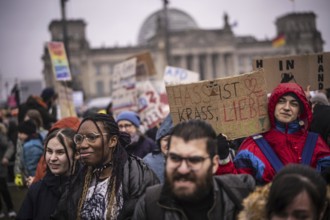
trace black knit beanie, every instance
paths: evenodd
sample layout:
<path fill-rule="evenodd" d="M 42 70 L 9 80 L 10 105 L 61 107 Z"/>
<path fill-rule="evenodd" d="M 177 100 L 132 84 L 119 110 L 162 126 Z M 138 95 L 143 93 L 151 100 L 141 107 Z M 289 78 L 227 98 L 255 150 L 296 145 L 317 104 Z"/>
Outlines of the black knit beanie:
<path fill-rule="evenodd" d="M 18 132 L 23 133 L 29 135 L 35 134 L 37 133 L 37 129 L 35 123 L 31 120 L 26 120 L 28 121 L 23 121 L 23 122 L 19 124 L 18 131 Z"/>

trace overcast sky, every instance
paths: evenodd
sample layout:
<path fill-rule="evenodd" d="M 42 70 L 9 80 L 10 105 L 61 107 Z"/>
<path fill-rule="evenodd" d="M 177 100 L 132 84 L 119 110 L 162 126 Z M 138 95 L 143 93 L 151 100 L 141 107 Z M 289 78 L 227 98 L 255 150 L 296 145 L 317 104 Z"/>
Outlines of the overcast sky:
<path fill-rule="evenodd" d="M 50 40 L 48 26 L 52 19 L 60 19 L 61 15 L 60 8 L 60 0 L 0 0 L 0 73 L 2 77 L 1 88 L 5 82 L 13 83 L 15 78 L 32 79 L 41 79 L 42 65 L 41 57 L 44 43 Z M 185 11 L 193 17 L 200 28 L 206 29 L 219 28 L 223 27 L 223 14 L 228 12 L 230 24 L 235 22 L 239 23 L 233 30 L 236 35 L 252 35 L 259 39 L 274 38 L 276 34 L 275 20 L 278 17 L 291 12 L 305 12 L 312 11 L 317 14 L 317 27 L 325 41 L 324 50 L 330 52 L 330 0 L 221 0 L 169 0 L 169 7 L 175 8 Z M 92 47 L 109 46 L 124 46 L 136 44 L 139 29 L 146 18 L 153 12 L 162 8 L 163 0 L 69 0 L 67 4 L 67 19 L 84 19 L 87 24 L 87 37 Z"/>

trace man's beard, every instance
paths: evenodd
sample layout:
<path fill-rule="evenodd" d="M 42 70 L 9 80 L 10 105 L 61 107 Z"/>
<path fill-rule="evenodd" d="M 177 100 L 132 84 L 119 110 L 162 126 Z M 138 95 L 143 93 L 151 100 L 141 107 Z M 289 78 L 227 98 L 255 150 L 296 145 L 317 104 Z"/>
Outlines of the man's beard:
<path fill-rule="evenodd" d="M 137 133 L 132 134 L 130 135 L 131 139 L 131 144 L 134 143 L 138 142 L 140 135 Z"/>
<path fill-rule="evenodd" d="M 172 196 L 178 200 L 182 201 L 193 202 L 197 202 L 208 196 L 211 190 L 212 190 L 213 182 L 212 166 L 210 166 L 205 175 L 207 176 L 205 176 L 199 177 L 202 179 L 198 179 L 198 178 L 194 172 L 195 171 L 191 171 L 187 174 L 183 174 L 185 175 L 180 174 L 175 171 L 173 173 L 172 178 L 171 180 L 166 172 L 165 173 L 165 181 L 164 185 Z M 185 190 L 180 189 L 176 189 L 174 185 L 174 181 L 182 180 L 189 181 L 193 182 L 195 185 L 194 190 L 190 193 L 185 192 Z"/>

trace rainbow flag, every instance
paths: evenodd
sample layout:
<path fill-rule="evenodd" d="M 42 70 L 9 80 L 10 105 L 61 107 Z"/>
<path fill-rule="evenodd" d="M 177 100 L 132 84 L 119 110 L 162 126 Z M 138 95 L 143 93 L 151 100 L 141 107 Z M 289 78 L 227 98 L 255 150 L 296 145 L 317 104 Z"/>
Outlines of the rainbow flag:
<path fill-rule="evenodd" d="M 275 39 L 272 40 L 272 47 L 273 47 L 277 48 L 285 45 L 286 44 L 286 40 L 284 34 L 282 34 L 278 35 Z"/>

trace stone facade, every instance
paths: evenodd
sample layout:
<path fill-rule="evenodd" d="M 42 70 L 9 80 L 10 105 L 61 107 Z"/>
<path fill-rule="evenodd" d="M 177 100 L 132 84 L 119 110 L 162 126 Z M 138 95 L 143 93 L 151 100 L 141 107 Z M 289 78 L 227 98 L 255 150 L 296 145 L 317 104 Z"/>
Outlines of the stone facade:
<path fill-rule="evenodd" d="M 284 55 L 305 54 L 319 52 L 323 52 L 323 42 L 321 34 L 316 28 L 316 15 L 312 13 L 292 13 L 277 18 L 276 23 L 277 34 L 284 34 L 286 38 L 286 44 L 278 48 L 272 47 L 272 40 L 266 39 L 261 41 L 252 36 L 235 36 L 228 21 L 228 16 L 224 14 L 224 28 L 209 30 L 198 28 L 193 19 L 185 13 L 176 9 L 168 9 L 169 32 L 168 37 L 170 56 L 169 64 L 201 73 L 201 79 L 209 79 L 223 77 L 251 71 L 252 67 L 252 60 L 257 57 L 266 57 Z M 160 79 L 167 64 L 164 31 L 164 26 L 162 21 L 163 11 L 158 11 L 149 16 L 141 27 L 137 46 L 124 47 L 90 48 L 88 41 L 85 36 L 86 25 L 83 20 L 67 20 L 70 63 L 71 71 L 73 78 L 72 86 L 74 90 L 82 90 L 87 98 L 106 96 L 111 96 L 111 75 L 115 64 L 137 53 L 148 51 L 152 54 L 157 72 L 156 79 Z M 44 62 L 43 73 L 47 87 L 55 84 L 48 53 L 46 46 L 42 58 Z M 49 26 L 52 41 L 59 41 L 63 39 L 61 21 L 52 21 Z"/>

